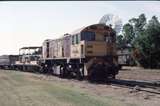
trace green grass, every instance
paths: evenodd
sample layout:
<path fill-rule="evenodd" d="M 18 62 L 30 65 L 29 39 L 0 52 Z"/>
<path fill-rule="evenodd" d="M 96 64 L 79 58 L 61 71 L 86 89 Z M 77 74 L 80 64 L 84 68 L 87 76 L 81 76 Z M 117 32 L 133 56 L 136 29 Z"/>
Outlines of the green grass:
<path fill-rule="evenodd" d="M 77 87 L 73 87 L 68 85 L 66 85 L 52 81 L 43 80 L 37 79 L 33 77 L 34 75 L 21 72 L 9 71 L 5 70 L 0 70 L 0 106 L 124 106 L 127 104 L 124 104 L 120 101 L 112 98 L 110 97 L 103 97 L 92 94 L 85 91 Z"/>

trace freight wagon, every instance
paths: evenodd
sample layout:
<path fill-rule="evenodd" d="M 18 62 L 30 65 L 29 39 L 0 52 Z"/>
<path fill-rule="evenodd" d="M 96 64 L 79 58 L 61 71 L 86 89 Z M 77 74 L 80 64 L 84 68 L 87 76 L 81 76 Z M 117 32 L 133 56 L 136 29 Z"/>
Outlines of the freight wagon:
<path fill-rule="evenodd" d="M 18 56 L 19 59 L 15 61 L 15 64 L 13 65 L 15 70 L 27 71 L 34 72 L 38 72 L 40 67 L 38 63 L 40 58 L 41 58 L 42 54 L 42 47 L 40 46 L 34 46 L 30 47 L 23 47 L 19 49 L 19 56 L 18 54 L 19 58 Z"/>
<path fill-rule="evenodd" d="M 0 68 L 5 69 L 13 69 L 13 67 L 15 63 L 15 60 L 16 62 L 19 58 L 19 55 L 3 55 L 1 56 L 0 57 Z"/>

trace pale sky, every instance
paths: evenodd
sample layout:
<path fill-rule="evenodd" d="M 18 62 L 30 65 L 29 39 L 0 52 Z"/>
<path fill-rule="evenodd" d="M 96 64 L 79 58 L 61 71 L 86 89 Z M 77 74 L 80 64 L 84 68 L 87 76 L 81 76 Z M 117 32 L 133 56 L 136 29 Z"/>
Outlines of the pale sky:
<path fill-rule="evenodd" d="M 41 46 L 43 41 L 46 39 L 52 39 L 60 37 L 65 33 L 69 33 L 81 27 L 89 25 L 98 23 L 101 17 L 106 14 L 111 13 L 119 16 L 122 20 L 124 25 L 130 18 L 134 17 L 138 17 L 141 13 L 145 13 L 149 20 L 154 14 L 160 19 L 160 1 L 132 1 L 134 2 L 118 1 L 113 2 L 111 1 L 56 1 L 7 1 L 2 1 L 0 4 L 0 55 L 5 54 L 18 54 L 18 49 L 24 46 Z"/>

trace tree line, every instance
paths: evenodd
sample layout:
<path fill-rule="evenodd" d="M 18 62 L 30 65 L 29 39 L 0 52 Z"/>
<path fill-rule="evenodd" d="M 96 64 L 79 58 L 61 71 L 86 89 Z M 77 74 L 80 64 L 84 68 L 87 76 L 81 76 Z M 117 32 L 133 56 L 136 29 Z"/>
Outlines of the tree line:
<path fill-rule="evenodd" d="M 140 14 L 138 18 L 133 18 L 129 20 L 128 21 L 127 23 L 123 25 L 122 32 L 122 34 L 118 35 L 117 38 L 117 45 L 119 48 L 123 48 L 127 46 L 129 46 L 132 48 L 131 51 L 133 57 L 136 63 L 144 67 L 145 68 L 160 68 L 160 23 L 157 17 L 155 16 L 153 16 L 148 22 L 145 14 Z"/>

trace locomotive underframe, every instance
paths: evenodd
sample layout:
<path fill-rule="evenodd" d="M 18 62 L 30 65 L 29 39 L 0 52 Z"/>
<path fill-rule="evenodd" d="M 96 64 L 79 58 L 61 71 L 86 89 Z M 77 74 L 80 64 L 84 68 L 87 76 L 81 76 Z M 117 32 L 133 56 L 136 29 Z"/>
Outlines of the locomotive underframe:
<path fill-rule="evenodd" d="M 46 59 L 40 60 L 40 63 L 39 63 L 41 67 L 40 70 L 40 72 L 44 73 L 48 73 L 52 74 L 57 75 L 64 78 L 75 77 L 79 80 L 83 79 L 84 78 L 88 78 L 88 80 L 92 81 L 105 80 L 110 77 L 113 78 L 115 78 L 116 74 L 118 74 L 118 66 L 115 66 L 117 65 L 113 63 L 113 57 L 111 56 L 105 56 L 101 57 L 91 56 L 93 57 L 79 58 L 64 58 Z M 56 69 L 55 71 L 55 67 L 59 67 L 59 72 L 58 74 Z M 89 63 L 90 61 L 90 65 L 88 65 Z"/>

